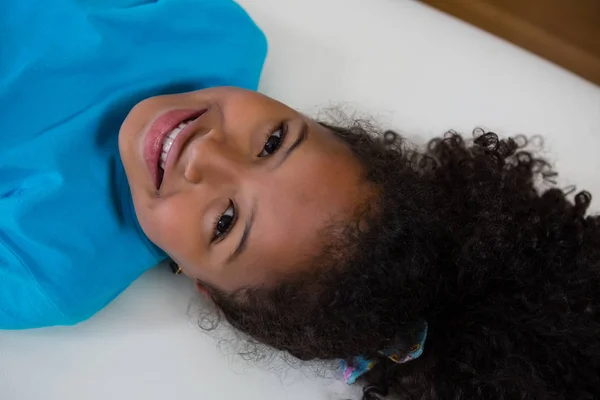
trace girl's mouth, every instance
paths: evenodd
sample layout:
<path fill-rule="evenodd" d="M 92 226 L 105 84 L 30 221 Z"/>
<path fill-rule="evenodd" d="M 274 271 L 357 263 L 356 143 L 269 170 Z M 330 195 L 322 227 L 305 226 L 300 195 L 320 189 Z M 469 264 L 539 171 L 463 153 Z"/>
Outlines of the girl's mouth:
<path fill-rule="evenodd" d="M 170 161 L 177 157 L 182 147 L 181 144 L 193 129 L 193 124 L 198 118 L 208 110 L 205 109 L 201 110 L 175 110 L 169 111 L 157 117 L 143 137 L 144 147 L 144 156 L 147 167 L 157 190 L 160 188 L 166 171 L 169 167 Z"/>

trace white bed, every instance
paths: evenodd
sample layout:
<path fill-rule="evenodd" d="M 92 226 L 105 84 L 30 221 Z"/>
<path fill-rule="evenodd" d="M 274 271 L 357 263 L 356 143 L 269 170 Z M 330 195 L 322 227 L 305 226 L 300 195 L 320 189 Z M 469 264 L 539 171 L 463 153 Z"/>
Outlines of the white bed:
<path fill-rule="evenodd" d="M 562 174 L 561 184 L 576 184 L 597 195 L 593 208 L 600 210 L 600 131 L 600 88 L 525 51 L 421 4 L 408 0 L 239 0 L 266 32 L 271 45 L 261 85 L 262 91 L 314 116 L 321 108 L 342 103 L 367 114 L 421 142 L 450 128 L 468 133 L 478 124 L 502 134 L 544 134 L 548 153 Z M 314 377 L 311 371 L 286 368 L 281 362 L 274 362 L 271 369 L 245 364 L 227 350 L 219 349 L 215 340 L 198 329 L 188 312 L 188 305 L 196 298 L 191 284 L 162 268 L 150 271 L 107 308 L 90 320 L 75 327 L 16 332 L 0 332 L 0 400 L 211 399 L 316 399 L 340 399 L 348 388 L 339 381 Z"/>

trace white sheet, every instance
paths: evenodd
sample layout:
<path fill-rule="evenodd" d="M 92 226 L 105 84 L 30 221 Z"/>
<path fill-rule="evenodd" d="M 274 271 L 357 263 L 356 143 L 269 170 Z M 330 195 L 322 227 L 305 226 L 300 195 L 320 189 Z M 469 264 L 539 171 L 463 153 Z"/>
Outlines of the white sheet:
<path fill-rule="evenodd" d="M 531 54 L 416 2 L 402 0 L 240 0 L 265 31 L 270 41 L 270 52 L 260 90 L 312 115 L 323 107 L 343 103 L 362 111 L 420 141 L 451 128 L 469 133 L 475 126 L 482 125 L 503 134 L 544 134 L 549 154 L 561 172 L 563 184 L 575 183 L 595 193 L 594 209 L 599 210 L 600 186 L 600 158 L 595 156 L 600 149 L 600 88 Z M 339 399 L 346 388 L 341 382 L 314 378 L 311 371 L 284 368 L 274 371 L 248 366 L 225 350 L 218 350 L 215 339 L 202 334 L 186 310 L 195 297 L 191 284 L 163 269 L 151 270 L 106 309 L 89 321 L 72 328 L 58 328 L 19 332 L 0 332 L 0 400 L 211 399 L 316 399 Z"/>

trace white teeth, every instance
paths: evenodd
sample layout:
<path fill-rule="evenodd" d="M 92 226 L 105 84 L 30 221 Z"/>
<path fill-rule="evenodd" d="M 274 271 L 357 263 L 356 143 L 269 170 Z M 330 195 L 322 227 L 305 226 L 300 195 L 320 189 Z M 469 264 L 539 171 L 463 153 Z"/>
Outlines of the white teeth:
<path fill-rule="evenodd" d="M 169 150 L 173 143 L 173 139 L 167 137 L 164 142 L 162 147 L 163 151 L 168 153 Z"/>
<path fill-rule="evenodd" d="M 181 123 L 167 135 L 164 137 L 162 145 L 162 151 L 160 157 L 159 163 L 160 167 L 164 170 L 168 154 L 176 138 L 179 134 L 187 125 L 194 121 L 190 121 L 186 122 Z"/>

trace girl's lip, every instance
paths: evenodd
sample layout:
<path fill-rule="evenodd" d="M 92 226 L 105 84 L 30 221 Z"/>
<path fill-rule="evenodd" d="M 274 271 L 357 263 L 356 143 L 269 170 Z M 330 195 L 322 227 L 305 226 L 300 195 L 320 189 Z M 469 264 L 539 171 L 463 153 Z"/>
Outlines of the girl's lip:
<path fill-rule="evenodd" d="M 161 114 L 152 122 L 146 133 L 142 135 L 143 147 L 143 155 L 148 170 L 156 189 L 158 190 L 161 178 L 159 172 L 159 162 L 162 151 L 162 145 L 164 137 L 185 120 L 196 118 L 196 122 L 198 118 L 207 111 L 206 109 L 200 110 L 188 110 L 171 110 Z M 194 123 L 187 126 L 178 136 L 172 146 L 167 159 L 167 165 L 173 157 L 179 150 L 182 146 L 176 146 L 187 132 L 193 127 Z M 169 166 L 165 165 L 165 172 Z"/>

